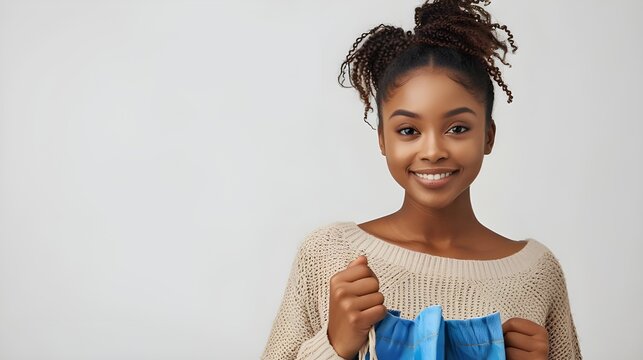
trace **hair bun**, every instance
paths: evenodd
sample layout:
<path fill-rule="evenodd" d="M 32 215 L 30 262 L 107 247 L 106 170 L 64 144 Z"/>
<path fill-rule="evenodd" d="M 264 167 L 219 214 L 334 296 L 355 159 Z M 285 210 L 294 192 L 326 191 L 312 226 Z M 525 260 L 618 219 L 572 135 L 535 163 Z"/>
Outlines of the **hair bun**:
<path fill-rule="evenodd" d="M 518 49 L 514 41 L 512 33 L 508 30 L 507 26 L 492 22 L 491 15 L 479 4 L 490 5 L 490 0 L 428 0 L 423 4 L 415 9 L 415 23 L 414 34 L 416 42 L 455 49 L 479 59 L 487 67 L 489 74 L 508 95 L 508 102 L 512 102 L 513 96 L 502 78 L 500 69 L 496 65 L 494 60 L 496 59 L 506 66 L 512 67 L 506 60 L 508 49 L 507 42 L 513 54 Z M 497 28 L 507 35 L 507 39 L 499 39 L 497 32 Z"/>
<path fill-rule="evenodd" d="M 505 25 L 492 22 L 490 14 L 479 4 L 489 5 L 491 1 L 473 0 L 428 0 L 423 4 L 415 9 L 415 24 L 414 33 L 419 41 L 447 47 L 454 47 L 466 53 L 480 57 L 482 61 L 487 61 L 493 56 L 509 67 L 511 65 L 505 61 L 508 48 L 505 42 L 509 43 L 513 53 L 517 50 L 512 34 Z M 500 40 L 496 33 L 496 28 L 504 31 L 507 36 L 507 40 Z"/>
<path fill-rule="evenodd" d="M 467 5 L 472 5 L 473 2 L 462 1 L 458 0 L 438 0 L 433 2 L 427 1 L 422 5 L 417 7 L 415 10 L 415 30 L 430 24 L 434 21 L 449 16 L 456 18 L 461 18 L 469 13 L 467 10 L 470 10 Z"/>

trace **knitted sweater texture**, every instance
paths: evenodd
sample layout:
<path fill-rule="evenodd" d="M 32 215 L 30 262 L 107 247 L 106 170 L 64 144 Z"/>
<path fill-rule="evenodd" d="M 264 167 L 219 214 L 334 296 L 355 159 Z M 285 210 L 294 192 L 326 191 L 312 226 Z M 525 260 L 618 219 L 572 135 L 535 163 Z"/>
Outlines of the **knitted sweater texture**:
<path fill-rule="evenodd" d="M 435 304 L 442 305 L 444 319 L 461 319 L 482 316 L 499 310 L 502 322 L 514 317 L 525 318 L 545 327 L 549 338 L 549 359 L 582 359 L 575 327 L 570 308 L 564 275 L 558 260 L 545 245 L 531 238 L 521 250 L 504 258 L 492 260 L 467 260 L 442 257 L 414 251 L 391 244 L 364 231 L 351 221 L 339 221 L 319 227 L 308 234 L 300 246 L 289 277 L 283 299 L 272 327 L 262 358 L 278 360 L 297 359 L 341 359 L 330 344 L 327 336 L 329 281 L 334 274 L 346 268 L 347 264 L 359 255 L 365 255 L 371 268 L 378 278 L 386 308 L 401 310 L 401 317 L 412 319 L 425 307 Z"/>

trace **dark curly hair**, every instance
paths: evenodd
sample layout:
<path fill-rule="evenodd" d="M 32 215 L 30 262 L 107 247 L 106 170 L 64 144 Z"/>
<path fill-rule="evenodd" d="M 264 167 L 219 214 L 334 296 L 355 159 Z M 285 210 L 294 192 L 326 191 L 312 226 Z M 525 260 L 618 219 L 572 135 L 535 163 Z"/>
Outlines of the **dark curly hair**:
<path fill-rule="evenodd" d="M 345 76 L 348 72 L 351 86 L 358 90 L 361 101 L 365 104 L 364 121 L 372 126 L 366 119 L 372 108 L 370 97 L 374 94 L 378 112 L 378 128 L 382 123 L 381 105 L 388 97 L 395 86 L 396 79 L 414 69 L 425 66 L 433 66 L 451 70 L 448 76 L 461 84 L 479 98 L 485 105 L 486 124 L 490 124 L 494 98 L 493 78 L 508 96 L 508 103 L 512 102 L 513 96 L 502 78 L 500 70 L 496 65 L 496 59 L 505 65 L 512 66 L 505 61 L 509 43 L 514 54 L 517 49 L 512 34 L 505 25 L 491 22 L 491 15 L 479 5 L 483 0 L 428 0 L 423 4 L 415 9 L 415 26 L 413 31 L 406 31 L 402 28 L 383 24 L 377 26 L 357 38 L 342 64 L 338 78 L 340 85 L 344 87 Z M 507 34 L 507 39 L 499 40 L 497 33 L 497 28 Z M 488 0 L 483 5 L 490 4 Z"/>

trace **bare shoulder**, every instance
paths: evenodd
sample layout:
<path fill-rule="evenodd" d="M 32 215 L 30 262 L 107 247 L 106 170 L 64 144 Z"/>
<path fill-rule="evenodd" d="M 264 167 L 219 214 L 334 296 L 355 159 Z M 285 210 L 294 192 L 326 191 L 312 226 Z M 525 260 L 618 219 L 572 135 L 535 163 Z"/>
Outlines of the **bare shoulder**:
<path fill-rule="evenodd" d="M 481 243 L 482 245 L 479 251 L 484 251 L 489 258 L 501 258 L 513 255 L 521 251 L 528 243 L 528 239 L 517 240 L 511 239 L 495 232 L 488 228 L 484 227 L 479 236 L 480 240 L 485 239 Z"/>
<path fill-rule="evenodd" d="M 377 235 L 384 234 L 385 229 L 384 224 L 384 218 L 378 218 L 358 224 L 357 224 L 361 229 L 367 232 L 377 236 Z"/>

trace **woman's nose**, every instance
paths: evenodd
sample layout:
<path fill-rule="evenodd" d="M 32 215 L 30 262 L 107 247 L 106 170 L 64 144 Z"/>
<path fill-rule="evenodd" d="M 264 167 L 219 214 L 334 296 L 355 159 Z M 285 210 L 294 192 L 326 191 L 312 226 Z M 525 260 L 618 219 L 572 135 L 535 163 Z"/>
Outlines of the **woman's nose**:
<path fill-rule="evenodd" d="M 439 134 L 434 135 L 430 134 L 425 134 L 425 137 L 421 143 L 422 144 L 421 153 L 422 159 L 425 159 L 431 162 L 436 162 L 442 159 L 448 158 L 448 152 L 443 140 Z"/>

